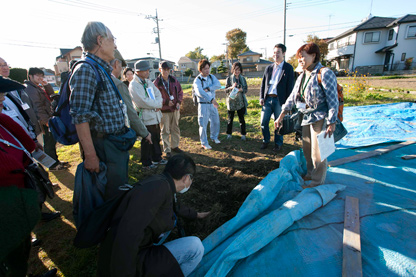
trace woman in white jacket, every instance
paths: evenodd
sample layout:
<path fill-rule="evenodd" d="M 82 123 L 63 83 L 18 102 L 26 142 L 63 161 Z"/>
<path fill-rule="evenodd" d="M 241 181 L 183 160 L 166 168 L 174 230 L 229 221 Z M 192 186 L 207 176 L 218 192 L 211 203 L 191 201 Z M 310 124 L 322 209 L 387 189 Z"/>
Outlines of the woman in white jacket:
<path fill-rule="evenodd" d="M 160 128 L 159 124 L 161 120 L 162 116 L 161 110 L 162 106 L 162 97 L 160 92 L 154 84 L 148 79 L 150 67 L 148 61 L 138 61 L 135 65 L 135 73 L 133 81 L 130 82 L 129 89 L 136 110 L 146 126 L 146 127 L 151 134 L 152 144 L 142 138 L 141 161 L 144 169 L 151 169 L 156 168 L 158 164 L 167 164 L 166 160 L 162 159 L 162 153 L 160 145 Z"/>

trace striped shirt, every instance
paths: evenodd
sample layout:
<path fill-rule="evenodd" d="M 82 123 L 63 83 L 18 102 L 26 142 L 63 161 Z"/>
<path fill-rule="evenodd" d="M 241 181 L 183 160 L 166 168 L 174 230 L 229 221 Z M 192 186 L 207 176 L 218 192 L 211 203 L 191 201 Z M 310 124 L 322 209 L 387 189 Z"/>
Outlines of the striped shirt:
<path fill-rule="evenodd" d="M 103 91 L 99 90 L 98 84 L 96 79 L 94 70 L 89 64 L 81 63 L 75 69 L 71 77 L 70 82 L 71 93 L 70 100 L 70 112 L 73 124 L 79 124 L 87 122 L 90 124 L 90 129 L 107 134 L 113 134 L 119 132 L 125 126 L 122 106 L 118 93 L 113 87 L 110 80 L 104 72 L 100 68 L 96 68 L 100 74 L 103 81 Z M 112 67 L 107 62 L 88 52 L 86 56 L 94 60 L 106 70 L 109 76 L 111 76 Z M 94 101 L 95 93 L 99 93 L 99 96 Z"/>
<path fill-rule="evenodd" d="M 304 91 L 305 103 L 310 107 L 314 108 L 318 107 L 321 103 L 326 102 L 328 109 L 324 111 L 320 110 L 311 113 L 308 123 L 302 122 L 302 125 L 310 124 L 326 118 L 328 124 L 334 123 L 337 117 L 339 105 L 337 87 L 337 80 L 335 74 L 329 68 L 324 68 L 321 73 L 322 81 L 322 87 L 319 85 L 317 75 L 322 66 L 319 62 L 315 67 L 311 74 L 309 82 L 308 82 Z M 305 74 L 303 72 L 297 79 L 292 92 L 281 109 L 289 112 L 299 99 L 298 96 L 300 92 L 302 80 Z M 321 90 L 323 86 L 324 90 Z"/>

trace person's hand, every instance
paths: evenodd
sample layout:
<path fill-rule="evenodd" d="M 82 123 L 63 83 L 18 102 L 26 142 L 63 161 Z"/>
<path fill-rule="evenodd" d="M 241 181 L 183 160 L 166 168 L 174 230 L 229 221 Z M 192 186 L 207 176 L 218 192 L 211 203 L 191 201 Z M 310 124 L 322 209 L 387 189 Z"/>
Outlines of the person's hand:
<path fill-rule="evenodd" d="M 155 112 L 157 112 L 161 110 L 162 109 L 159 108 L 155 109 Z"/>
<path fill-rule="evenodd" d="M 177 103 L 176 105 L 176 109 L 179 110 L 180 108 L 180 103 Z"/>
<path fill-rule="evenodd" d="M 212 101 L 213 106 L 218 109 L 219 105 L 215 99 Z"/>
<path fill-rule="evenodd" d="M 239 88 L 238 92 L 242 92 L 244 90 L 241 88 Z"/>
<path fill-rule="evenodd" d="M 208 214 L 209 216 L 211 212 L 198 212 L 197 214 L 197 218 L 200 219 L 202 219 L 208 216 Z"/>
<path fill-rule="evenodd" d="M 153 144 L 151 136 L 151 135 L 150 131 L 149 133 L 145 138 L 145 140 L 149 142 L 149 144 Z"/>
<path fill-rule="evenodd" d="M 285 116 L 285 112 L 281 112 L 281 113 L 278 118 L 279 119 L 276 119 L 274 123 L 275 127 L 276 130 L 280 130 L 280 128 L 284 125 L 282 124 L 283 120 L 284 116 Z"/>
<path fill-rule="evenodd" d="M 234 89 L 237 85 L 237 83 L 235 82 L 232 87 Z"/>
<path fill-rule="evenodd" d="M 206 92 L 208 92 L 210 90 L 207 88 L 203 90 Z"/>
<path fill-rule="evenodd" d="M 39 150 L 43 151 L 44 149 L 42 145 L 38 142 L 35 142 L 35 151 Z"/>
<path fill-rule="evenodd" d="M 96 154 L 93 155 L 87 156 L 86 156 L 84 161 L 84 165 L 85 169 L 86 169 L 91 172 L 96 172 L 96 173 L 100 172 L 99 165 L 99 160 Z"/>
<path fill-rule="evenodd" d="M 335 125 L 337 124 L 333 123 L 328 125 L 324 136 L 325 139 L 328 134 L 329 137 L 329 139 L 334 132 L 336 127 Z"/>
<path fill-rule="evenodd" d="M 264 106 L 264 99 L 260 99 L 260 105 L 263 106 Z"/>
<path fill-rule="evenodd" d="M 41 84 L 44 86 L 48 84 L 47 80 L 44 78 L 41 80 Z"/>
<path fill-rule="evenodd" d="M 174 102 L 171 100 L 170 100 L 168 105 L 170 106 L 174 106 Z"/>

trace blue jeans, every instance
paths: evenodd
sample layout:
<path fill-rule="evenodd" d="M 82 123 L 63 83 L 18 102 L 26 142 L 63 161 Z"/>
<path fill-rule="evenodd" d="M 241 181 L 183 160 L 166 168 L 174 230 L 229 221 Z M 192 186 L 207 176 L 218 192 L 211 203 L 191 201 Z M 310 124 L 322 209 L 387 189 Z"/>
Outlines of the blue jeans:
<path fill-rule="evenodd" d="M 179 264 L 184 276 L 188 276 L 195 269 L 202 259 L 204 252 L 204 247 L 200 239 L 194 236 L 188 236 L 171 241 L 163 244 L 171 253 L 175 258 Z"/>
<path fill-rule="evenodd" d="M 278 99 L 278 97 L 267 97 L 264 102 L 264 106 L 262 107 L 261 120 L 261 126 L 263 137 L 263 142 L 265 143 L 269 143 L 270 141 L 270 137 L 269 124 L 272 113 L 274 114 L 275 121 L 278 118 L 281 112 L 281 105 Z M 281 146 L 283 145 L 283 136 L 279 135 L 277 131 L 275 129 L 274 133 L 275 137 L 275 144 Z"/>

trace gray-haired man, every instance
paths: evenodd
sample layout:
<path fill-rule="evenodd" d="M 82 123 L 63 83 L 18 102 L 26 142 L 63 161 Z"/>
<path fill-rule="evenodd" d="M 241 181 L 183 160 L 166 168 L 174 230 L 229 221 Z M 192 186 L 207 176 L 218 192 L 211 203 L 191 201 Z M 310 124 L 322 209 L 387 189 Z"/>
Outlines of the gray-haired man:
<path fill-rule="evenodd" d="M 99 161 L 103 162 L 107 168 L 107 184 L 105 194 L 106 200 L 118 192 L 118 186 L 127 183 L 128 164 L 129 158 L 128 150 L 121 150 L 107 138 L 111 135 L 119 136 L 126 133 L 125 120 L 126 115 L 125 108 L 118 91 L 113 85 L 110 78 L 112 69 L 109 63 L 114 59 L 115 39 L 110 30 L 102 22 L 89 22 L 84 31 L 81 41 L 86 57 L 94 62 L 102 80 L 101 85 L 97 81 L 94 67 L 86 63 L 79 64 L 74 70 L 70 81 L 71 95 L 70 102 L 71 108 L 70 112 L 77 130 L 78 137 L 83 150 L 84 165 L 86 169 L 92 172 L 100 172 Z"/>

